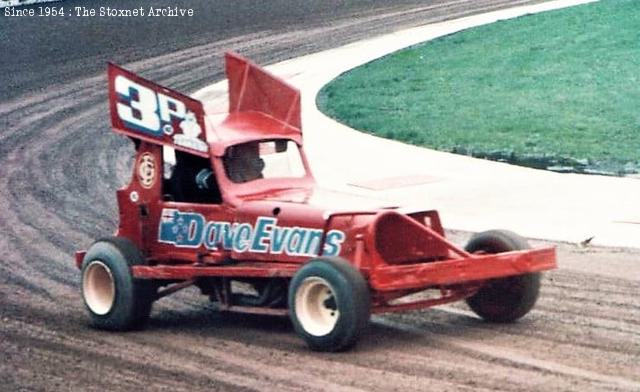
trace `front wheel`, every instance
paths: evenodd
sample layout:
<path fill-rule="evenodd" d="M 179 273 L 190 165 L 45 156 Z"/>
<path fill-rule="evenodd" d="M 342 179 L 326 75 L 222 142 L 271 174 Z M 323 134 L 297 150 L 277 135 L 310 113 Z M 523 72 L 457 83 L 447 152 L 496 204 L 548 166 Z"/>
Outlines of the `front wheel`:
<path fill-rule="evenodd" d="M 513 322 L 527 314 L 532 309 L 536 302 L 539 294 L 541 276 L 540 272 L 521 275 L 492 280 L 475 294 L 465 300 L 470 308 L 478 315 L 486 321 L 501 323 Z M 493 230 L 474 235 L 465 248 L 469 253 L 498 253 L 518 250 L 529 249 L 530 247 L 526 240 L 511 231 Z"/>
<path fill-rule="evenodd" d="M 367 327 L 370 316 L 370 295 L 368 286 L 366 281 L 357 269 L 343 259 L 326 257 L 313 260 L 304 265 L 292 279 L 289 290 L 288 301 L 290 316 L 296 332 L 304 339 L 311 349 L 318 351 L 341 351 L 352 347 Z"/>
<path fill-rule="evenodd" d="M 131 271 L 131 266 L 143 264 L 144 260 L 137 248 L 128 239 L 117 237 L 112 237 L 97 241 L 88 250 L 82 264 L 82 296 L 93 327 L 108 330 L 127 330 L 142 327 L 149 317 L 155 293 L 155 287 L 152 281 L 138 280 L 133 277 Z"/>

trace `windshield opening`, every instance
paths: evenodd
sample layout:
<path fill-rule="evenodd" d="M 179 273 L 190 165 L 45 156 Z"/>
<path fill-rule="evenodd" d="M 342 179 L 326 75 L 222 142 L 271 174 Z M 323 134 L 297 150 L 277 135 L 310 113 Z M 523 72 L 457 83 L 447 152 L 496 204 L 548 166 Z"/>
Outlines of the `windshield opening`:
<path fill-rule="evenodd" d="M 275 140 L 271 141 L 259 141 L 240 144 L 227 148 L 223 160 L 226 175 L 233 183 L 243 183 L 264 178 L 299 178 L 305 176 L 305 169 L 297 144 L 290 140 Z"/>

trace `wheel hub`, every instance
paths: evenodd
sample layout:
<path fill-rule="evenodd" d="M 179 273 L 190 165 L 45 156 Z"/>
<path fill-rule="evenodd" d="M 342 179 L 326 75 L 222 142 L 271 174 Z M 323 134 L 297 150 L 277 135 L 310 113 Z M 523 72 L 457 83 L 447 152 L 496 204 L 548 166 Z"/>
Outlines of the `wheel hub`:
<path fill-rule="evenodd" d="M 295 301 L 295 309 L 297 317 L 304 330 L 310 334 L 316 336 L 323 336 L 329 334 L 334 328 L 340 315 L 337 305 L 335 295 L 331 287 L 327 281 L 318 277 L 309 277 L 302 282 L 296 294 Z"/>
<path fill-rule="evenodd" d="M 111 271 L 102 261 L 94 260 L 87 267 L 83 275 L 83 280 L 82 284 L 83 296 L 87 305 L 92 312 L 98 315 L 106 315 L 111 309 L 115 300 L 115 283 Z"/>

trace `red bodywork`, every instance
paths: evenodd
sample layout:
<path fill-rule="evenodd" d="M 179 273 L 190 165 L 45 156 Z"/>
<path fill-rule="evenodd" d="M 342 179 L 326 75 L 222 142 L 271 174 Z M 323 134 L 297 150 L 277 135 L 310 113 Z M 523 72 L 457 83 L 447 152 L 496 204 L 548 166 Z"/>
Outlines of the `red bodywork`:
<path fill-rule="evenodd" d="M 302 264 L 317 256 L 329 255 L 341 257 L 356 266 L 369 282 L 372 295 L 372 312 L 381 312 L 422 308 L 462 299 L 474 294 L 487 280 L 551 269 L 556 266 L 554 248 L 549 248 L 480 255 L 470 254 L 447 241 L 437 211 L 409 211 L 393 206 L 386 206 L 361 197 L 318 188 L 311 174 L 302 147 L 299 91 L 237 55 L 226 54 L 226 71 L 229 82 L 229 114 L 215 125 L 198 101 L 152 83 L 114 65 L 109 65 L 109 95 L 113 130 L 133 138 L 136 145 L 136 162 L 130 184 L 116 192 L 121 219 L 116 235 L 128 238 L 136 244 L 147 260 L 147 265 L 131 267 L 135 278 L 165 280 L 173 284 L 158 295 L 163 296 L 204 279 L 215 279 L 223 284 L 211 293 L 226 309 L 250 312 L 286 313 L 286 309 L 266 309 L 235 305 L 230 299 L 228 280 L 252 278 L 291 278 Z M 296 176 L 261 178 L 241 183 L 231 180 L 225 169 L 225 156 L 233 146 L 256 141 L 286 141 L 298 145 L 303 173 Z M 205 203 L 176 201 L 166 195 L 167 182 L 163 175 L 167 148 L 209 160 L 222 200 Z M 439 295 L 435 298 L 400 301 L 395 300 L 426 289 L 436 289 Z M 76 258 L 79 267 L 85 252 L 78 252 Z"/>

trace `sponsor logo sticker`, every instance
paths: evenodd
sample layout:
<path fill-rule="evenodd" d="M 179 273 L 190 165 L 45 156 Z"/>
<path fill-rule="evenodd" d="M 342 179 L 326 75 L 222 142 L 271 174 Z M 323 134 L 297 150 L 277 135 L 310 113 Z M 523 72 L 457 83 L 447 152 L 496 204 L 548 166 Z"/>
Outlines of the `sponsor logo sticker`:
<path fill-rule="evenodd" d="M 300 227 L 278 226 L 277 218 L 260 216 L 254 224 L 218 221 L 207 221 L 202 214 L 191 212 L 182 212 L 176 209 L 163 209 L 159 225 L 158 236 L 159 242 L 185 248 L 198 248 L 202 246 L 212 250 L 224 249 L 242 253 L 285 254 L 291 256 L 300 256 L 313 257 L 318 255 L 321 244 L 322 230 L 312 228 Z M 331 230 L 326 235 L 323 252 L 327 256 L 336 256 L 340 254 L 342 245 L 346 237 L 345 232 L 338 230 Z"/>
<path fill-rule="evenodd" d="M 154 156 L 150 153 L 143 153 L 139 159 L 138 164 L 138 168 L 137 172 L 139 181 L 142 186 L 147 189 L 151 188 L 155 184 L 156 178 L 156 165 Z"/>

